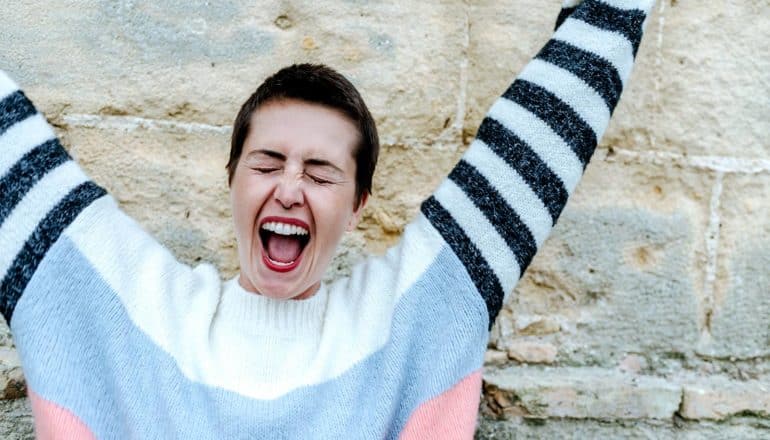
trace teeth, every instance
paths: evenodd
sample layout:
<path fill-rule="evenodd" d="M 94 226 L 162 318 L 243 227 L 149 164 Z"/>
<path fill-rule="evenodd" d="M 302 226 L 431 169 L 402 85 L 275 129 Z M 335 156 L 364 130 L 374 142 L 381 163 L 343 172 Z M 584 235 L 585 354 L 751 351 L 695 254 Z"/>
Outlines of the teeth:
<path fill-rule="evenodd" d="M 306 235 L 309 233 L 306 229 L 299 226 L 278 222 L 269 222 L 262 225 L 262 229 L 273 232 L 277 234 L 284 235 Z"/>
<path fill-rule="evenodd" d="M 294 264 L 294 261 L 288 262 L 282 262 L 276 261 L 268 257 L 271 263 L 277 266 L 281 266 L 285 267 Z"/>

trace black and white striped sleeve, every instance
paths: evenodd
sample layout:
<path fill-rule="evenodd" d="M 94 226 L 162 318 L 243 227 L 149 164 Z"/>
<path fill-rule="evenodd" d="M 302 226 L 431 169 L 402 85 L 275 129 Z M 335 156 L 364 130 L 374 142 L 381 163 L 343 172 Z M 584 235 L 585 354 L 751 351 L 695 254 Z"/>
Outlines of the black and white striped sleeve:
<path fill-rule="evenodd" d="M 50 126 L 25 95 L 5 73 L 0 70 L 0 312 L 10 324 L 15 307 L 23 292 L 43 258 L 65 229 L 81 212 L 95 200 L 105 195 L 105 191 L 90 180 L 70 157 L 59 142 Z"/>
<path fill-rule="evenodd" d="M 631 71 L 647 17 L 655 0 L 566 0 L 553 36 L 487 113 L 470 148 L 433 195 L 423 202 L 421 210 L 462 262 L 487 305 L 490 327 L 505 300 L 548 235 L 578 182 L 605 129 Z"/>

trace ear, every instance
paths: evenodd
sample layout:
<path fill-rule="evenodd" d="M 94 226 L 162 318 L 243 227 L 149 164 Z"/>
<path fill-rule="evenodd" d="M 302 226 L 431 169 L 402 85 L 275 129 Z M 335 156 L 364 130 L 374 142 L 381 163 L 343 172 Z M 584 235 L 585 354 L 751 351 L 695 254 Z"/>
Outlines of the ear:
<path fill-rule="evenodd" d="M 361 198 L 360 202 L 353 212 L 349 220 L 346 230 L 349 232 L 354 230 L 359 222 L 361 218 L 363 210 L 368 200 L 369 193 L 364 192 Z"/>

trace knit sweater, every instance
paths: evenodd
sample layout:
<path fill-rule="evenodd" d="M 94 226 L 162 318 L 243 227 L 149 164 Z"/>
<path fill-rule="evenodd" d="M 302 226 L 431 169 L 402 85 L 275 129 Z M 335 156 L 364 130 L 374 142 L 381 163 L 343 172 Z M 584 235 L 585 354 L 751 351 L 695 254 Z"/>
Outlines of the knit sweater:
<path fill-rule="evenodd" d="M 213 265 L 186 266 L 121 211 L 112 197 L 88 178 L 64 150 L 48 124 L 10 78 L 0 71 L 0 310 L 7 321 L 20 354 L 39 438 L 471 438 L 475 427 L 488 330 L 500 308 L 554 224 L 587 165 L 629 76 L 652 0 L 589 0 L 565 2 L 554 35 L 490 109 L 467 152 L 406 228 L 400 243 L 381 256 L 364 259 L 347 277 L 323 286 L 310 299 L 279 301 L 243 290 L 235 279 L 223 283 Z"/>

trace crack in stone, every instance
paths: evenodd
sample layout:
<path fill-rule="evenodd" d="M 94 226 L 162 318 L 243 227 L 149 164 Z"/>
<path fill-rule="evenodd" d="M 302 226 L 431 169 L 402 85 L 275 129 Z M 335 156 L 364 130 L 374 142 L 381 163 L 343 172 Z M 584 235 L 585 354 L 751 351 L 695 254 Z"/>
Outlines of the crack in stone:
<path fill-rule="evenodd" d="M 719 214 L 724 175 L 723 171 L 717 171 L 709 206 L 709 222 L 705 237 L 707 258 L 705 272 L 705 278 L 703 290 L 703 308 L 704 312 L 703 321 L 703 343 L 707 343 L 710 339 L 711 331 L 711 319 L 713 315 L 715 303 L 714 292 L 716 277 L 720 232 L 720 214 Z"/>
<path fill-rule="evenodd" d="M 614 147 L 606 148 L 604 160 L 609 161 L 623 160 L 643 164 L 666 165 L 674 165 L 724 173 L 754 174 L 770 172 L 770 160 L 766 159 L 745 158 L 726 156 L 696 155 L 685 155 L 677 153 L 657 150 L 638 151 Z"/>
<path fill-rule="evenodd" d="M 229 125 L 216 125 L 193 122 L 186 122 L 173 120 L 159 119 L 154 119 L 132 116 L 109 116 L 90 114 L 66 114 L 62 118 L 66 126 L 75 127 L 110 129 L 117 129 L 127 131 L 145 130 L 152 131 L 160 131 L 176 133 L 202 133 L 229 134 L 232 129 Z"/>

